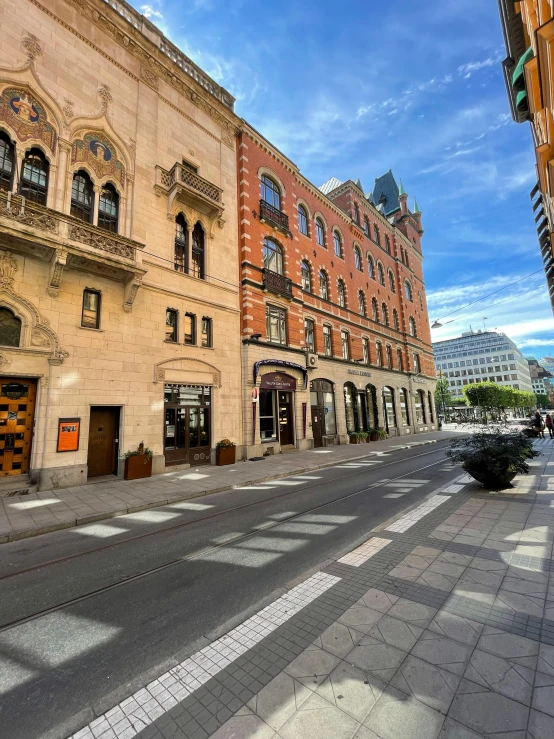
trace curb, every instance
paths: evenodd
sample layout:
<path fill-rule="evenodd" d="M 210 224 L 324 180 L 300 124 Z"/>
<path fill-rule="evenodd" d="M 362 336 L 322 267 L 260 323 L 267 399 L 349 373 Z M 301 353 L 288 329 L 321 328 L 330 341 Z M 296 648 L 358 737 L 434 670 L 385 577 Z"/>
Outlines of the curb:
<path fill-rule="evenodd" d="M 230 492 L 239 487 L 243 487 L 299 475 L 311 471 L 340 465 L 366 458 L 372 453 L 367 452 L 345 460 L 328 462 L 298 469 L 293 472 L 289 471 L 281 474 L 273 474 L 251 480 L 243 485 L 230 486 L 226 485 L 203 491 L 181 494 L 146 503 L 103 513 L 89 515 L 41 527 L 12 532 L 6 535 L 0 535 L 0 545 L 38 536 L 44 534 L 76 527 L 124 515 L 188 500 L 227 491 Z M 399 446 L 395 446 L 394 452 L 421 446 L 428 445 L 450 440 L 457 437 L 446 437 L 439 440 L 435 439 L 421 441 L 414 444 Z"/>

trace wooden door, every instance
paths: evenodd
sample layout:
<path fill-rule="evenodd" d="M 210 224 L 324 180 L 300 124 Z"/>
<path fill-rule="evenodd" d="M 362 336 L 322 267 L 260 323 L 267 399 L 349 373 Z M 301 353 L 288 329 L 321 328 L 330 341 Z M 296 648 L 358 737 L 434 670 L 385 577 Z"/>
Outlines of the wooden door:
<path fill-rule="evenodd" d="M 28 472 L 30 461 L 34 414 L 36 398 L 36 380 L 16 378 L 0 378 L 0 476 L 20 475 Z"/>
<path fill-rule="evenodd" d="M 312 430 L 315 448 L 320 448 L 323 444 L 322 438 L 323 436 L 323 422 L 324 420 L 323 409 L 318 406 L 312 406 L 311 408 Z"/>
<path fill-rule="evenodd" d="M 287 392 L 278 392 L 279 410 L 280 443 L 283 447 L 294 443 L 293 428 L 291 394 Z"/>
<path fill-rule="evenodd" d="M 119 421 L 119 407 L 91 407 L 89 433 L 88 456 L 88 478 L 112 474 L 116 473 L 116 465 L 118 445 Z"/>

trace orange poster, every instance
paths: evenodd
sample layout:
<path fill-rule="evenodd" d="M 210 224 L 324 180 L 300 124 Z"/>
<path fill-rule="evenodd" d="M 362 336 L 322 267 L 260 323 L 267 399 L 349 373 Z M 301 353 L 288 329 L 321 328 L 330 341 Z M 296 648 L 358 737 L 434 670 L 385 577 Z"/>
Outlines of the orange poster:
<path fill-rule="evenodd" d="M 79 446 L 80 418 L 67 418 L 65 419 L 59 419 L 58 441 L 57 450 L 58 452 L 71 451 L 77 451 Z"/>

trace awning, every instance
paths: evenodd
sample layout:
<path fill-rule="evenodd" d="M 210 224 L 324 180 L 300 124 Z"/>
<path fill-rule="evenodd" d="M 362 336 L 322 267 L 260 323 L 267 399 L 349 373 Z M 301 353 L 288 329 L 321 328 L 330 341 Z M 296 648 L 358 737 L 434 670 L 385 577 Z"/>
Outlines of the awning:
<path fill-rule="evenodd" d="M 534 52 L 531 46 L 521 57 L 515 68 L 512 78 L 512 83 L 515 89 L 523 91 L 525 88 L 524 65 L 534 57 Z"/>
<path fill-rule="evenodd" d="M 527 93 L 524 89 L 523 91 L 517 93 L 516 102 L 516 109 L 520 112 L 528 112 L 529 109 L 528 104 L 528 98 Z"/>

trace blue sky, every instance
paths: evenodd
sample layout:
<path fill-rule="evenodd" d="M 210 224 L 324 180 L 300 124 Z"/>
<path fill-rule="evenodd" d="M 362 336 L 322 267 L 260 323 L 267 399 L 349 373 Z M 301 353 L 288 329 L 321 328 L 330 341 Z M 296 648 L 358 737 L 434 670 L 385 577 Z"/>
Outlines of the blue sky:
<path fill-rule="evenodd" d="M 505 55 L 497 5 L 493 0 L 423 0 L 391 0 L 387 3 L 348 0 L 338 3 L 327 0 L 149 0 L 132 0 L 132 4 L 146 15 L 190 57 L 237 98 L 235 110 L 298 164 L 304 175 L 318 186 L 332 176 L 343 180 L 360 178 L 366 191 L 372 190 L 374 179 L 391 168 L 423 211 L 425 272 L 430 318 L 436 320 L 495 290 L 507 289 L 450 317 L 459 319 L 433 332 L 433 340 L 447 339 L 464 331 L 485 327 L 506 332 L 528 356 L 554 355 L 554 323 L 547 293 L 529 197 L 536 176 L 529 124 L 516 125 L 511 119 L 500 64 Z M 536 275 L 513 285 L 516 280 L 538 270 Z"/>

